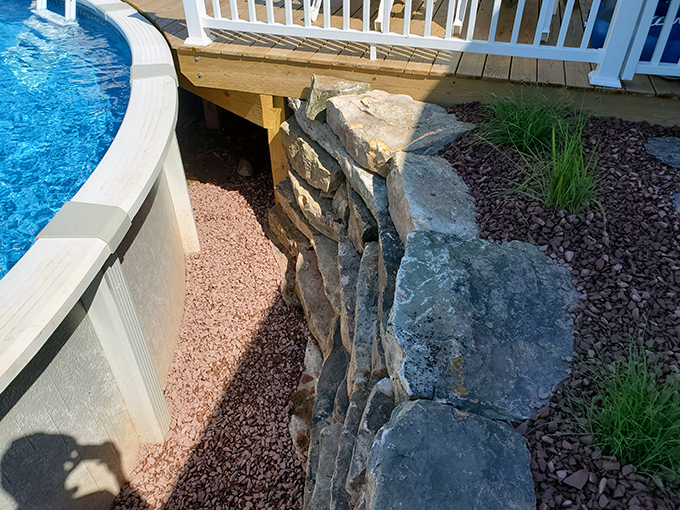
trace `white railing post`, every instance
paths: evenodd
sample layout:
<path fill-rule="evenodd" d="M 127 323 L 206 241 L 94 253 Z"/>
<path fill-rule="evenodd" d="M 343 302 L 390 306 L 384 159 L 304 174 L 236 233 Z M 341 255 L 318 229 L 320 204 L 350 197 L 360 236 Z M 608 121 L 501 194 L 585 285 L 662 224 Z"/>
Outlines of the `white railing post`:
<path fill-rule="evenodd" d="M 36 10 L 44 10 L 47 8 L 46 3 L 47 5 L 47 0 L 36 0 Z"/>
<path fill-rule="evenodd" d="M 207 14 L 204 2 L 203 0 L 183 0 L 183 4 L 189 37 L 185 40 L 185 44 L 197 46 L 206 46 L 212 42 L 206 23 Z"/>
<path fill-rule="evenodd" d="M 71 20 L 71 21 L 76 19 L 76 0 L 65 0 L 65 12 L 64 16 L 66 20 Z"/>
<path fill-rule="evenodd" d="M 641 15 L 647 2 L 657 2 L 657 0 L 619 0 L 616 4 L 612 17 L 610 26 L 601 53 L 601 59 L 595 71 L 589 72 L 589 80 L 592 85 L 621 88 L 620 76 L 639 24 Z"/>

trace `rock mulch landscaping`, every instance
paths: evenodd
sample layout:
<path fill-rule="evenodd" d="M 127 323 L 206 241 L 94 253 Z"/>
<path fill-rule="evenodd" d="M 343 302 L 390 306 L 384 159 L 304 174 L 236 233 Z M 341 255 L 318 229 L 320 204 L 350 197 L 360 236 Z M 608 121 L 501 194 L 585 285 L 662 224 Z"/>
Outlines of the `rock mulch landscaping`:
<path fill-rule="evenodd" d="M 244 151 L 247 146 L 263 147 L 249 140 L 233 140 L 234 147 L 226 140 L 229 133 L 207 131 L 195 125 L 182 129 L 187 121 L 187 113 L 180 117 L 179 135 L 189 178 L 189 190 L 201 241 L 201 252 L 187 258 L 187 290 L 184 319 L 172 368 L 168 376 L 165 394 L 173 421 L 164 444 L 144 446 L 129 482 L 115 501 L 114 509 L 300 509 L 305 472 L 289 437 L 290 398 L 300 379 L 305 346 L 310 337 L 301 312 L 284 304 L 279 293 L 280 270 L 263 230 L 268 209 L 274 203 L 268 166 Z M 252 160 L 256 176 L 251 179 L 238 176 L 236 154 Z"/>
<path fill-rule="evenodd" d="M 573 283 L 582 294 L 579 304 L 571 309 L 576 325 L 575 348 L 577 355 L 572 362 L 569 375 L 548 405 L 539 409 L 516 429 L 527 437 L 539 510 L 559 508 L 618 509 L 680 509 L 680 486 L 660 488 L 649 478 L 638 473 L 633 465 L 624 465 L 621 459 L 609 458 L 576 426 L 567 408 L 566 388 L 578 393 L 589 388 L 585 363 L 601 355 L 608 360 L 628 354 L 629 340 L 638 338 L 660 364 L 664 377 L 678 374 L 680 363 L 680 218 L 672 200 L 680 190 L 680 171 L 655 159 L 644 148 L 668 148 L 668 140 L 661 142 L 653 138 L 679 137 L 680 127 L 665 128 L 615 119 L 591 119 L 584 130 L 585 155 L 596 149 L 598 155 L 597 173 L 602 179 L 600 199 L 607 220 L 596 205 L 577 214 L 552 211 L 525 195 L 504 193 L 524 177 L 522 159 L 511 151 L 495 148 L 471 136 L 459 139 L 442 153 L 467 184 L 476 202 L 480 237 L 499 243 L 516 239 L 536 245 L 551 259 L 570 268 Z M 475 104 L 450 108 L 460 118 L 472 123 L 483 120 Z M 663 159 L 668 163 L 675 161 L 668 152 Z"/>

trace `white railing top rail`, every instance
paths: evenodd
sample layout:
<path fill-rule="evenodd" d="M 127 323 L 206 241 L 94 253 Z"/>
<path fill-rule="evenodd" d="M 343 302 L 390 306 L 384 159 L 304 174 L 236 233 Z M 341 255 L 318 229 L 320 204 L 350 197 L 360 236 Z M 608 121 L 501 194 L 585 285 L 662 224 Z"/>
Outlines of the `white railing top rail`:
<path fill-rule="evenodd" d="M 627 77 L 632 72 L 663 74 L 659 69 L 666 69 L 666 74 L 678 74 L 678 57 L 671 64 L 664 49 L 673 38 L 675 16 L 668 15 L 662 22 L 654 54 L 648 62 L 637 62 L 653 23 L 659 23 L 658 17 L 652 20 L 658 4 L 670 3 L 669 12 L 676 13 L 680 0 L 593 0 L 589 2 L 570 0 L 519 0 L 512 2 L 491 0 L 403 0 L 403 9 L 394 8 L 394 0 L 226 0 L 211 0 L 212 14 L 207 13 L 205 0 L 183 0 L 189 35 L 185 44 L 202 46 L 211 43 L 209 29 L 217 29 L 305 38 L 314 38 L 363 43 L 371 46 L 373 56 L 377 44 L 521 57 L 594 63 L 598 68 L 589 75 L 592 85 L 620 87 L 620 78 L 625 67 Z M 602 20 L 598 14 L 607 11 L 611 16 L 609 21 Z M 604 40 L 598 45 L 592 44 L 597 36 Z M 583 8 L 590 2 L 590 9 Z"/>

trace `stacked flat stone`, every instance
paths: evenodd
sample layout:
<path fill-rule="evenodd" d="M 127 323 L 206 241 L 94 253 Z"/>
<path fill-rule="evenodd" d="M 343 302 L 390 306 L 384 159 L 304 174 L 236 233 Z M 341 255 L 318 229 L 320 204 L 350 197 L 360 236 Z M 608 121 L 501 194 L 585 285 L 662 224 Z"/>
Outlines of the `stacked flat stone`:
<path fill-rule="evenodd" d="M 308 346 L 305 371 L 293 400 L 295 406 L 290 430 L 301 457 L 307 460 L 304 510 L 341 510 L 406 508 L 535 509 L 533 486 L 525 440 L 504 421 L 524 419 L 548 397 L 567 369 L 564 358 L 572 354 L 573 333 L 567 308 L 578 299 L 564 268 L 549 264 L 538 248 L 518 242 L 500 246 L 478 239 L 474 203 L 464 183 L 446 161 L 435 156 L 440 149 L 475 126 L 460 122 L 438 106 L 417 102 L 406 96 L 370 90 L 368 85 L 314 77 L 309 104 L 294 98 L 288 101 L 295 113 L 280 129 L 290 164 L 289 177 L 276 186 L 277 204 L 270 213 L 270 221 L 287 254 L 296 260 L 295 288 L 314 338 Z"/>

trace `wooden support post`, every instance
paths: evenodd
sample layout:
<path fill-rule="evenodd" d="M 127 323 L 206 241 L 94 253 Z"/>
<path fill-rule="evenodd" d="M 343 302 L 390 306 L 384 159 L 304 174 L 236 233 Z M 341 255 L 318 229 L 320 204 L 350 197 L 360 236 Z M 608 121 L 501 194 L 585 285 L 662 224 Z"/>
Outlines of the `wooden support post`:
<path fill-rule="evenodd" d="M 272 102 L 271 118 L 269 126 L 267 129 L 271 165 L 273 182 L 274 187 L 279 182 L 287 178 L 288 165 L 285 151 L 281 140 L 280 129 L 280 125 L 286 120 L 286 113 L 285 98 L 268 96 L 262 96 L 269 98 Z"/>
<path fill-rule="evenodd" d="M 203 98 L 202 101 L 206 127 L 212 130 L 220 130 L 219 113 L 217 106 L 213 103 Z"/>

